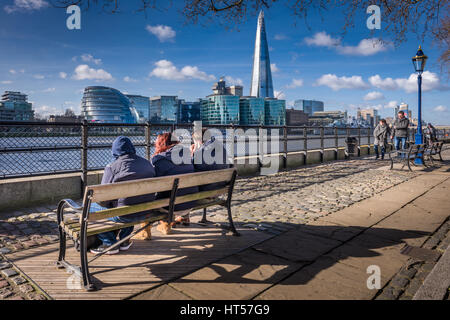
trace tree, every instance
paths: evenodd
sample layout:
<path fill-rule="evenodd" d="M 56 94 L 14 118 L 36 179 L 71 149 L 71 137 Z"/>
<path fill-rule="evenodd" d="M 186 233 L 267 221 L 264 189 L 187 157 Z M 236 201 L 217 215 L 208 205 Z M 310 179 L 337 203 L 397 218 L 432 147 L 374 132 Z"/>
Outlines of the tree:
<path fill-rule="evenodd" d="M 75 114 L 73 110 L 68 108 L 68 109 L 65 110 L 64 116 L 67 117 L 75 117 Z"/>
<path fill-rule="evenodd" d="M 379 5 L 382 9 L 382 28 L 385 36 L 383 40 L 390 40 L 396 45 L 403 43 L 409 33 L 415 34 L 420 42 L 429 37 L 438 46 L 441 53 L 439 60 L 443 68 L 449 73 L 450 53 L 450 0 L 445 0 L 184 0 L 184 6 L 182 11 L 187 23 L 197 23 L 203 20 L 224 25 L 226 27 L 234 27 L 245 20 L 249 16 L 255 16 L 260 9 L 270 10 L 274 5 L 285 5 L 290 8 L 294 16 L 308 23 L 308 17 L 312 10 L 322 14 L 332 10 L 334 15 L 339 9 L 345 17 L 345 22 L 342 27 L 343 35 L 351 28 L 355 27 L 355 17 L 372 5 Z M 52 4 L 57 7 L 66 7 L 72 4 L 76 4 L 88 9 L 93 5 L 100 5 L 103 10 L 112 13 L 117 13 L 125 0 L 51 0 Z M 149 10 L 159 10 L 164 6 L 171 6 L 173 1 L 161 0 L 139 0 L 136 5 L 136 12 L 145 12 Z"/>

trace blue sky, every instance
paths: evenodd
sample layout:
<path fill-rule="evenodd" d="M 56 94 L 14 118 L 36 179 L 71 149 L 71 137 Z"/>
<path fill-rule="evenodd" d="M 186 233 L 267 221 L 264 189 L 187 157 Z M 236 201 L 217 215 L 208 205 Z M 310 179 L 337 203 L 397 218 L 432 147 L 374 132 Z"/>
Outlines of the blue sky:
<path fill-rule="evenodd" d="M 62 112 L 66 108 L 72 108 L 78 113 L 83 88 L 90 85 L 111 86 L 124 92 L 149 96 L 164 94 L 175 95 L 187 100 L 193 100 L 211 94 L 211 85 L 223 75 L 232 83 L 244 85 L 244 94 L 249 94 L 253 51 L 257 16 L 250 17 L 236 29 L 228 30 L 217 24 L 196 25 L 186 24 L 176 5 L 167 11 L 160 12 L 134 13 L 124 5 L 121 14 L 106 14 L 97 7 L 81 14 L 81 30 L 68 30 L 66 26 L 67 15 L 64 9 L 51 8 L 45 0 L 7 0 L 0 3 L 0 91 L 13 90 L 27 92 L 38 113 L 45 115 Z M 417 114 L 417 86 L 411 59 L 420 44 L 415 35 L 409 35 L 408 41 L 400 46 L 382 45 L 370 39 L 382 37 L 389 40 L 381 31 L 370 32 L 365 25 L 368 17 L 363 7 L 354 27 L 343 39 L 339 40 L 343 16 L 330 12 L 321 17 L 312 15 L 309 19 L 309 27 L 291 15 L 288 9 L 281 5 L 276 5 L 265 13 L 273 75 L 274 87 L 280 97 L 286 99 L 289 106 L 295 99 L 313 99 L 325 101 L 325 110 L 346 110 L 355 115 L 357 107 L 376 107 L 382 116 L 393 116 L 393 106 L 402 102 L 408 102 L 415 118 Z M 422 45 L 429 59 L 424 77 L 423 114 L 425 120 L 438 124 L 450 124 L 450 94 L 448 80 L 437 62 L 439 51 L 427 40 Z"/>

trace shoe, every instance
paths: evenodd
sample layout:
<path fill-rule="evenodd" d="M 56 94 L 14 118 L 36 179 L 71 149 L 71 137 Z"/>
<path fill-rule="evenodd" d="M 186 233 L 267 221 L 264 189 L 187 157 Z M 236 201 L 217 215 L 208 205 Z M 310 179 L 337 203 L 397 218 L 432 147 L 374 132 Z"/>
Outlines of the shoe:
<path fill-rule="evenodd" d="M 175 220 L 176 224 L 180 224 L 180 223 L 185 226 L 189 226 L 190 224 L 190 220 L 189 215 L 184 215 L 186 216 L 179 216 L 175 218 Z"/>
<path fill-rule="evenodd" d="M 119 250 L 121 251 L 125 251 L 129 249 L 132 245 L 134 243 L 128 240 L 126 241 L 119 246 Z"/>
<path fill-rule="evenodd" d="M 104 244 L 103 244 L 99 246 L 100 247 L 90 249 L 90 252 L 94 254 L 99 254 L 104 252 L 109 246 Z M 115 248 L 111 250 L 110 250 L 104 254 L 110 255 L 117 254 L 119 253 L 119 248 Z"/>

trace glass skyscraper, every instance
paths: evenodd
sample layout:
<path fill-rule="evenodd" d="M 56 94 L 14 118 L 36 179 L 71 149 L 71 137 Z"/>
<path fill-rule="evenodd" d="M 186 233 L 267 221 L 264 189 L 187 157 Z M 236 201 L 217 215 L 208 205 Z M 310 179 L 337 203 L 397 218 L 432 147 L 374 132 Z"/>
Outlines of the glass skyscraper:
<path fill-rule="evenodd" d="M 131 104 L 129 99 L 119 91 L 113 88 L 98 86 L 85 87 L 81 105 L 82 115 L 86 120 L 91 122 L 112 123 L 135 123 L 136 120 L 131 111 Z"/>
<path fill-rule="evenodd" d="M 239 96 L 229 95 L 212 95 L 207 97 L 201 101 L 201 118 L 203 123 L 211 125 L 216 124 L 240 124 L 240 119 L 239 102 L 240 98 Z"/>
<path fill-rule="evenodd" d="M 129 100 L 130 100 L 131 106 L 136 112 L 137 122 L 145 122 L 149 120 L 151 118 L 149 117 L 150 111 L 150 98 L 148 97 L 143 96 L 139 95 L 126 95 Z"/>
<path fill-rule="evenodd" d="M 240 97 L 240 125 L 265 125 L 265 103 L 264 98 L 250 97 Z"/>
<path fill-rule="evenodd" d="M 285 100 L 281 100 L 270 98 L 266 98 L 265 101 L 265 125 L 285 125 L 286 121 L 286 102 Z"/>
<path fill-rule="evenodd" d="M 27 101 L 27 95 L 17 92 L 10 91 L 6 91 L 2 96 L 2 101 L 0 101 L 0 121 L 32 121 L 34 118 L 34 110 L 32 110 L 32 104 Z"/>
<path fill-rule="evenodd" d="M 322 101 L 308 100 L 296 100 L 294 103 L 294 109 L 299 110 L 301 110 L 309 116 L 311 116 L 316 112 L 323 112 L 324 110 L 324 104 Z"/>
<path fill-rule="evenodd" d="M 274 98 L 273 85 L 272 79 L 268 45 L 264 19 L 264 12 L 261 10 L 258 17 L 257 29 L 254 52 L 253 63 L 252 81 L 251 83 L 250 96 L 265 98 Z"/>
<path fill-rule="evenodd" d="M 200 113 L 201 105 L 200 101 L 192 102 L 186 102 L 182 99 L 179 103 L 178 119 L 178 123 L 193 123 L 194 121 L 201 120 Z"/>
<path fill-rule="evenodd" d="M 150 121 L 153 123 L 177 123 L 177 115 L 178 111 L 179 101 L 177 96 L 156 96 L 150 98 Z"/>

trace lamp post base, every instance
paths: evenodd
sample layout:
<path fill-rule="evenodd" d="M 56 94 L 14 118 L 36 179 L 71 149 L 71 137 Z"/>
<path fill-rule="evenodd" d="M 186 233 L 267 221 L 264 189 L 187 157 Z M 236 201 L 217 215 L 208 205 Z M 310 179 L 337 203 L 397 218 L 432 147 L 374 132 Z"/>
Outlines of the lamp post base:
<path fill-rule="evenodd" d="M 416 133 L 415 136 L 415 144 L 418 145 L 423 143 L 423 134 L 421 133 Z M 416 158 L 414 162 L 417 165 L 423 165 L 423 154 L 418 154 L 419 157 Z"/>

